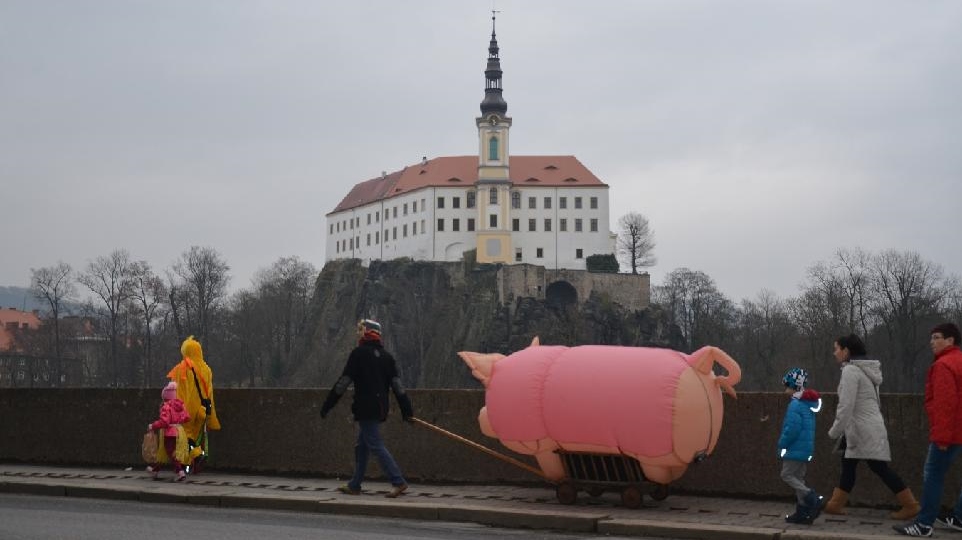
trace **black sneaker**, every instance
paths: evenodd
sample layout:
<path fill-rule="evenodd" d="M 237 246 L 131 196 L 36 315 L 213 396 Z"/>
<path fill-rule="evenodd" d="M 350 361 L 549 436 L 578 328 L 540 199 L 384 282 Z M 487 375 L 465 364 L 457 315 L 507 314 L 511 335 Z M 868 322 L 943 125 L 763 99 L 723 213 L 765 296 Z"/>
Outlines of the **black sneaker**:
<path fill-rule="evenodd" d="M 931 537 L 933 533 L 933 527 L 924 525 L 919 523 L 912 522 L 904 525 L 894 525 L 893 529 L 900 534 L 908 536 L 919 537 Z"/>
<path fill-rule="evenodd" d="M 962 520 L 961 520 L 953 515 L 947 515 L 949 516 L 939 517 L 936 519 L 936 523 L 947 528 L 953 529 L 958 531 L 962 531 Z"/>

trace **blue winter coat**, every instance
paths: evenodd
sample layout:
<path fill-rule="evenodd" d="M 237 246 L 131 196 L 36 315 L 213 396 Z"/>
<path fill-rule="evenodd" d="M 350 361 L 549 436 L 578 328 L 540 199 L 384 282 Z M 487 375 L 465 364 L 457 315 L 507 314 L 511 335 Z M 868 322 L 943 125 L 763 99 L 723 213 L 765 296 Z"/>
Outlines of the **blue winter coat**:
<path fill-rule="evenodd" d="M 778 442 L 779 456 L 783 459 L 801 461 L 811 461 L 813 455 L 816 420 L 815 415 L 821 408 L 821 400 L 819 394 L 813 390 L 804 390 L 800 397 L 793 397 L 789 405 L 784 419 L 780 438 Z"/>

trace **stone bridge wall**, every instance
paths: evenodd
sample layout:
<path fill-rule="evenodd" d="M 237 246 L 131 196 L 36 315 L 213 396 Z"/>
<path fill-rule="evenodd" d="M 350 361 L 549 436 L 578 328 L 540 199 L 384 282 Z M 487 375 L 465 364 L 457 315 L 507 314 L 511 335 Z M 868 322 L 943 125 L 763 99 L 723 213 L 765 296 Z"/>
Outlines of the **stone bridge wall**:
<path fill-rule="evenodd" d="M 90 465 L 110 467 L 140 466 L 140 444 L 146 423 L 154 419 L 160 402 L 158 389 L 1 389 L 0 394 L 0 461 L 64 465 Z M 218 389 L 217 405 L 224 430 L 211 435 L 212 468 L 235 471 L 302 474 L 346 477 L 352 469 L 354 431 L 349 414 L 349 396 L 323 421 L 318 412 L 327 390 L 318 389 Z M 741 393 L 736 401 L 725 397 L 726 410 L 720 440 L 711 458 L 692 466 L 672 488 L 690 493 L 761 497 L 790 497 L 790 490 L 779 478 L 780 465 L 775 448 L 786 403 L 784 394 Z M 385 440 L 410 480 L 427 482 L 542 483 L 538 477 L 421 426 L 400 422 L 396 408 L 384 428 Z M 927 428 L 921 395 L 882 395 L 882 403 L 890 437 L 894 468 L 918 495 L 927 445 Z M 418 417 L 481 444 L 534 464 L 533 460 L 514 454 L 480 433 L 476 418 L 485 398 L 480 390 L 413 390 L 411 394 Z M 809 483 L 825 494 L 836 485 L 840 465 L 825 434 L 833 419 L 836 397 L 828 394 L 818 422 L 815 459 L 808 469 Z M 879 505 L 893 502 L 882 483 L 862 464 L 852 499 L 855 504 Z M 948 476 L 945 501 L 952 501 L 962 485 L 962 468 L 958 463 Z M 371 474 L 379 474 L 374 464 Z"/>

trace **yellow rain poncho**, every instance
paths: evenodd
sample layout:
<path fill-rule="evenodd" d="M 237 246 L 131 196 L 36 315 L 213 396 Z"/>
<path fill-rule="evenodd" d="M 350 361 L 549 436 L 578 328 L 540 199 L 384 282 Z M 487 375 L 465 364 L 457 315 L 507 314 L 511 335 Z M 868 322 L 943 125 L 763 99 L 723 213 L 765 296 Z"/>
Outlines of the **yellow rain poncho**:
<path fill-rule="evenodd" d="M 212 371 L 204 360 L 200 343 L 190 336 L 182 343 L 181 350 L 183 360 L 170 370 L 167 377 L 177 383 L 177 396 L 184 404 L 191 419 L 183 427 L 187 437 L 198 444 L 191 451 L 191 460 L 205 453 L 207 444 L 204 436 L 205 424 L 207 430 L 221 430 L 214 400 L 212 378 Z M 209 403 L 209 415 L 207 403 Z"/>

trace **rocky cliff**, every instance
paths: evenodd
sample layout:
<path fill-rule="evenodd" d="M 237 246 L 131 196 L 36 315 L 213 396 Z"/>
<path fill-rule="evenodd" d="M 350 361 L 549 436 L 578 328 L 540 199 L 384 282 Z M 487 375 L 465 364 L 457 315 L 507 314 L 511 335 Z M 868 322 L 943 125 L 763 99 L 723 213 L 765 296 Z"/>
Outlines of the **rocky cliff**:
<path fill-rule="evenodd" d="M 458 351 L 498 352 L 506 354 L 525 348 L 536 335 L 543 344 L 605 344 L 678 347 L 677 337 L 673 337 L 665 318 L 656 309 L 628 310 L 605 292 L 593 291 L 589 297 L 573 303 L 561 303 L 527 297 L 517 297 L 504 304 L 498 299 L 498 265 L 476 264 L 472 261 L 449 263 L 399 260 L 377 261 L 364 268 L 358 260 L 333 261 L 326 264 L 318 277 L 312 308 L 312 335 L 303 345 L 302 363 L 289 367 L 286 383 L 290 386 L 331 386 L 337 378 L 349 352 L 356 342 L 355 326 L 358 319 L 366 317 L 378 320 L 383 324 L 385 345 L 397 358 L 405 385 L 412 388 L 477 388 L 478 384 L 457 355 Z"/>

